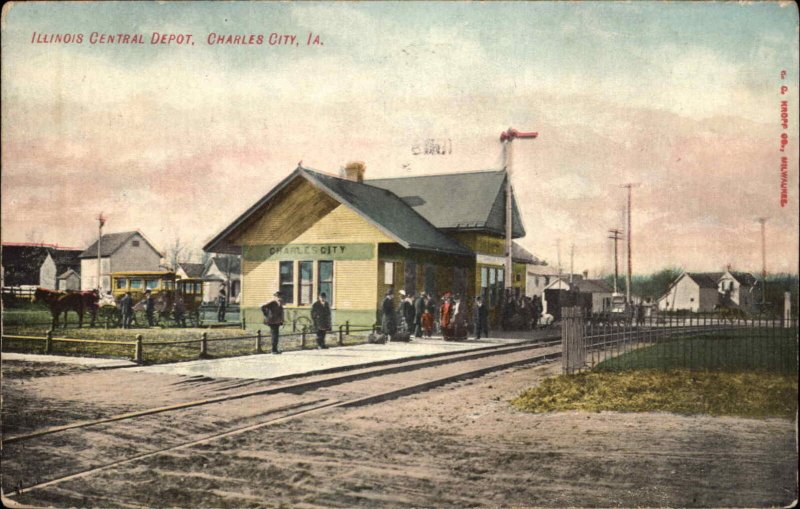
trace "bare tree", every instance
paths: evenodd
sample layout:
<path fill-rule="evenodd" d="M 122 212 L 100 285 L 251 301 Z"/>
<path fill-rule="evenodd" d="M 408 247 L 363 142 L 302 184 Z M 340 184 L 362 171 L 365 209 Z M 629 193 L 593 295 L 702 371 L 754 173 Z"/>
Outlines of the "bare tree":
<path fill-rule="evenodd" d="M 185 243 L 182 242 L 179 236 L 176 236 L 172 242 L 168 246 L 166 252 L 166 260 L 169 268 L 173 271 L 177 270 L 181 255 L 187 251 L 187 247 Z"/>

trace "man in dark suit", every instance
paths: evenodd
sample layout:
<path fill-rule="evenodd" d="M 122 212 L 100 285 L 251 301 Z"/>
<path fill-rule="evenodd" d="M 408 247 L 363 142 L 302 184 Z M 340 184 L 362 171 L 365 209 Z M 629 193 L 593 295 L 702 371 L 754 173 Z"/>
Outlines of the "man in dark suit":
<path fill-rule="evenodd" d="M 219 293 L 217 299 L 218 322 L 226 322 L 225 318 L 227 302 L 227 298 L 226 293 L 224 288 L 220 288 Z"/>
<path fill-rule="evenodd" d="M 414 335 L 416 338 L 420 338 L 423 336 L 422 325 L 422 317 L 425 311 L 426 305 L 425 298 L 426 300 L 426 295 L 423 291 L 415 301 L 414 306 Z"/>
<path fill-rule="evenodd" d="M 331 320 L 331 313 L 330 306 L 326 299 L 327 298 L 326 293 L 321 292 L 318 299 L 312 306 L 311 313 L 313 323 L 317 337 L 317 349 L 326 349 L 325 338 L 327 331 L 330 331 L 332 327 Z"/>
<path fill-rule="evenodd" d="M 154 307 L 155 303 L 150 289 L 145 290 L 145 308 L 146 318 L 149 326 L 153 327 L 154 323 Z"/>
<path fill-rule="evenodd" d="M 394 335 L 397 331 L 397 325 L 393 301 L 393 293 L 392 289 L 388 289 L 381 305 L 382 323 L 382 333 L 390 337 Z"/>
<path fill-rule="evenodd" d="M 488 337 L 488 311 L 486 306 L 481 297 L 476 297 L 475 312 L 475 331 L 477 340 L 481 339 L 481 335 L 483 332 L 484 337 Z"/>
<path fill-rule="evenodd" d="M 284 312 L 281 292 L 274 292 L 274 299 L 261 306 L 262 313 L 265 315 L 264 323 L 269 326 L 271 332 L 272 350 L 272 354 L 280 354 L 281 352 L 278 347 L 279 337 L 279 330 L 284 322 Z"/>
<path fill-rule="evenodd" d="M 130 292 L 126 292 L 120 301 L 120 307 L 122 318 L 122 327 L 126 329 L 130 328 L 133 316 L 133 301 Z"/>

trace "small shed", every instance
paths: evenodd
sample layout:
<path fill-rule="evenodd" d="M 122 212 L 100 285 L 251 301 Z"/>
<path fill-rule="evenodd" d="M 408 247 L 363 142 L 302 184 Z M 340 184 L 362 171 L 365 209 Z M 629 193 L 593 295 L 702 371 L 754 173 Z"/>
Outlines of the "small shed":
<path fill-rule="evenodd" d="M 70 290 L 76 291 L 80 290 L 80 283 L 81 279 L 79 273 L 71 268 L 56 277 L 56 289 L 61 291 Z"/>

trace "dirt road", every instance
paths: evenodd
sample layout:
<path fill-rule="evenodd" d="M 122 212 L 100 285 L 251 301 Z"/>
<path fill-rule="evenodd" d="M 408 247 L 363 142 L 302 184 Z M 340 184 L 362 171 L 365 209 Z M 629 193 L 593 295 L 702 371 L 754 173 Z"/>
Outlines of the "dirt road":
<path fill-rule="evenodd" d="M 176 450 L 21 495 L 20 502 L 61 507 L 422 507 L 621 506 L 752 507 L 784 505 L 795 498 L 796 455 L 794 422 L 778 419 L 759 420 L 662 414 L 570 413 L 527 415 L 511 408 L 507 400 L 558 368 L 552 365 L 533 368 L 516 368 L 395 400 L 359 408 L 342 408 L 185 449 Z M 159 435 L 151 437 L 154 443 L 174 438 L 166 422 Z M 36 393 L 13 380 L 15 393 L 35 399 Z M 50 376 L 48 382 L 57 383 L 59 376 Z"/>

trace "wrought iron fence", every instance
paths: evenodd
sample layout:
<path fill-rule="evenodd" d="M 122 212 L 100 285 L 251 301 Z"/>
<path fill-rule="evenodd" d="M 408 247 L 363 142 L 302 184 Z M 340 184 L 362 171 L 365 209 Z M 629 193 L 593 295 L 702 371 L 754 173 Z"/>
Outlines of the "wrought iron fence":
<path fill-rule="evenodd" d="M 563 309 L 562 332 L 562 372 L 573 373 L 587 369 L 608 370 L 648 369 L 733 370 L 764 370 L 784 372 L 798 372 L 798 318 L 733 318 L 715 315 L 654 317 L 639 321 L 598 321 L 585 316 L 579 308 Z"/>

